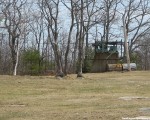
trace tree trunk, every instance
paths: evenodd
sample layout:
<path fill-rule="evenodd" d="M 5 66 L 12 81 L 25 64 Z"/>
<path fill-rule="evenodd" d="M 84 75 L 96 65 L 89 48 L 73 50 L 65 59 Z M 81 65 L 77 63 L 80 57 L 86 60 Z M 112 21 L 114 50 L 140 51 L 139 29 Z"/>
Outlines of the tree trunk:
<path fill-rule="evenodd" d="M 17 74 L 17 70 L 19 59 L 19 49 L 18 47 L 16 58 L 16 63 L 15 64 L 14 71 L 13 75 L 16 76 Z"/>
<path fill-rule="evenodd" d="M 54 44 L 52 44 L 54 52 L 56 65 L 56 76 L 59 77 L 64 77 L 63 68 L 61 62 L 61 57 L 60 52 L 58 48 L 58 45 Z"/>
<path fill-rule="evenodd" d="M 128 36 L 127 29 L 129 28 L 126 28 L 127 24 L 126 26 L 125 20 L 125 16 L 124 14 L 122 18 L 123 22 L 123 27 L 124 35 L 125 49 L 125 54 L 128 66 L 128 70 L 131 71 L 130 62 L 129 50 L 128 43 Z"/>
<path fill-rule="evenodd" d="M 80 17 L 80 25 L 79 23 L 80 27 L 79 40 L 79 47 L 78 60 L 77 73 L 77 77 L 83 77 L 82 72 L 83 57 L 83 50 L 84 36 L 84 31 L 83 26 L 84 28 L 83 14 L 84 4 L 83 0 L 81 0 L 81 4 Z"/>
<path fill-rule="evenodd" d="M 11 50 L 12 58 L 12 65 L 13 75 L 16 75 L 14 74 L 16 63 L 16 54 L 17 53 L 13 52 L 13 50 Z"/>
<path fill-rule="evenodd" d="M 79 40 L 79 50 L 78 57 L 78 61 L 77 65 L 78 63 L 77 70 L 77 77 L 84 77 L 82 75 L 82 71 L 83 57 L 83 47 L 81 43 L 83 38 L 82 39 L 80 38 L 82 40 Z"/>
<path fill-rule="evenodd" d="M 74 24 L 73 26 L 74 22 L 72 19 L 72 23 L 70 29 L 68 38 L 68 42 L 66 51 L 65 56 L 65 63 L 64 70 L 64 74 L 67 75 L 68 69 L 67 71 L 68 67 L 68 56 L 70 47 L 71 37 L 72 32 L 73 28 Z M 74 19 L 74 18 L 73 17 L 73 19 Z"/>
<path fill-rule="evenodd" d="M 9 34 L 9 44 L 11 51 L 12 67 L 12 74 L 15 75 L 16 59 L 17 57 L 16 58 L 17 54 L 15 48 L 15 44 L 16 38 L 14 37 L 11 38 Z"/>
<path fill-rule="evenodd" d="M 77 33 L 76 33 L 76 42 L 75 41 L 74 52 L 73 52 L 73 69 L 74 71 L 73 72 L 76 73 L 77 70 L 77 66 L 76 66 L 77 62 L 76 59 L 77 59 L 77 49 L 78 49 L 78 35 L 79 35 L 79 32 L 77 31 Z M 78 27 L 78 26 L 77 26 Z M 78 30 L 78 29 L 77 30 Z"/>

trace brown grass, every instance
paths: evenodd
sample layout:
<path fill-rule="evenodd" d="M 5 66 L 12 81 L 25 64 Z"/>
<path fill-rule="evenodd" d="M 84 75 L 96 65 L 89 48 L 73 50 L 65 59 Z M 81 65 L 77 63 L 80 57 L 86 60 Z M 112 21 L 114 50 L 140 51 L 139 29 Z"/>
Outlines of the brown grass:
<path fill-rule="evenodd" d="M 84 79 L 77 79 L 75 75 L 70 75 L 61 80 L 55 78 L 50 76 L 33 76 L 0 76 L 0 120 L 120 120 L 127 117 L 132 118 L 140 116 L 150 116 L 150 111 L 145 112 L 141 112 L 139 108 L 150 107 L 150 72 L 134 71 L 136 72 L 123 72 L 125 73 L 117 72 L 100 73 L 98 74 L 94 73 L 90 74 L 84 74 Z M 126 100 L 120 99 L 120 97 L 135 97 L 141 97 L 136 99 Z M 149 99 L 143 99 L 147 97 Z"/>

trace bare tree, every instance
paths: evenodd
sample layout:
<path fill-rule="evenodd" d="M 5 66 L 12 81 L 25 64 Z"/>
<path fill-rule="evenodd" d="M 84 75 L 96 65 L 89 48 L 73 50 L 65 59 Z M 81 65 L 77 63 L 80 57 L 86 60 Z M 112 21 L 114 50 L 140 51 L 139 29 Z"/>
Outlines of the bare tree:
<path fill-rule="evenodd" d="M 150 60 L 149 62 L 150 56 L 150 40 L 149 39 L 150 35 L 148 34 L 146 35 L 141 38 L 140 37 L 141 41 L 140 39 L 138 45 L 139 45 L 138 49 L 134 52 L 136 52 L 138 57 L 139 57 L 138 62 L 139 62 L 138 65 L 138 67 L 139 65 L 141 69 L 144 70 L 150 70 Z"/>
<path fill-rule="evenodd" d="M 124 41 L 125 45 L 124 43 L 125 49 L 125 53 L 127 61 L 128 66 L 128 70 L 131 71 L 130 62 L 129 50 L 128 43 L 128 31 L 127 33 L 128 29 L 126 25 L 125 15 L 124 13 L 122 17 L 123 27 L 124 37 Z"/>
<path fill-rule="evenodd" d="M 73 63 L 74 73 L 77 72 L 77 54 L 78 50 L 79 38 L 79 23 L 78 14 L 79 10 L 78 5 L 76 2 L 75 5 L 74 12 L 76 24 L 76 29 L 75 42 L 73 54 Z"/>
<path fill-rule="evenodd" d="M 118 18 L 117 13 L 117 8 L 120 1 L 121 0 L 104 0 L 102 3 L 102 10 L 99 11 L 100 16 L 99 19 L 99 24 L 101 24 L 103 28 L 103 33 L 101 33 L 102 37 L 101 40 L 107 42 L 109 41 L 110 37 L 112 34 L 113 33 L 110 33 L 112 28 L 112 24 L 113 26 L 116 20 L 117 22 Z"/>
<path fill-rule="evenodd" d="M 40 54 L 41 52 L 41 57 L 39 59 L 39 73 L 41 72 L 40 68 L 42 61 L 44 58 L 45 57 L 47 57 L 43 54 L 45 54 L 45 49 L 47 49 L 49 41 L 48 43 L 48 40 L 45 39 L 46 28 L 44 22 L 43 16 L 44 16 L 42 12 L 37 9 L 36 11 L 34 10 L 35 11 L 31 11 L 31 17 L 32 15 L 30 22 L 30 34 L 32 34 L 33 35 L 35 39 L 33 40 L 35 48 L 39 51 Z"/>
<path fill-rule="evenodd" d="M 84 47 L 84 43 L 85 37 L 86 35 L 86 45 L 88 48 L 88 36 L 90 35 L 88 35 L 90 28 L 96 24 L 94 20 L 93 19 L 94 14 L 99 10 L 95 9 L 95 1 L 91 0 L 81 1 L 75 0 L 71 0 L 71 8 L 67 7 L 70 11 L 71 13 L 71 30 L 70 28 L 71 32 L 73 28 L 72 27 L 76 28 L 76 38 L 74 50 L 74 64 L 76 64 L 75 58 L 76 60 L 76 56 L 77 46 L 78 48 L 78 53 L 77 70 L 77 77 L 82 77 L 82 68 L 84 56 L 84 49 L 83 51 Z M 69 40 L 68 38 L 68 42 L 69 44 Z M 67 44 L 68 46 L 70 45 L 68 44 Z"/>
<path fill-rule="evenodd" d="M 62 2 L 67 8 L 70 12 L 70 17 L 71 15 L 70 20 L 71 18 L 69 31 L 67 43 L 66 47 L 67 46 L 65 54 L 65 63 L 64 70 L 64 74 L 67 75 L 68 69 L 68 56 L 70 48 L 71 39 L 73 30 L 75 24 L 74 11 L 75 6 L 74 5 L 74 1 L 72 0 L 70 2 L 70 6 L 72 7 L 68 7 L 65 1 L 63 0 L 62 1 Z"/>
<path fill-rule="evenodd" d="M 59 8 L 60 0 L 50 0 L 52 1 L 46 0 L 41 0 L 43 1 L 39 1 L 39 6 L 43 15 L 46 20 L 47 24 L 48 37 L 48 41 L 49 39 L 52 46 L 54 52 L 56 65 L 57 69 L 56 72 L 56 76 L 64 77 L 62 76 L 64 76 L 62 63 L 61 62 L 61 57 L 60 50 L 59 46 L 58 41 L 59 27 L 58 29 L 59 20 L 58 22 Z"/>
<path fill-rule="evenodd" d="M 143 36 L 148 32 L 150 28 L 149 23 L 150 25 L 150 18 L 148 16 L 148 11 L 149 5 L 147 0 L 144 1 L 140 0 L 131 0 L 127 1 L 122 1 L 121 3 L 123 8 L 122 8 L 122 12 L 123 10 L 125 11 L 120 14 L 122 14 L 123 26 L 124 31 L 125 47 L 126 55 L 129 68 L 130 71 L 130 67 L 129 64 L 130 60 L 129 53 L 130 55 L 132 51 L 135 50 L 138 39 Z M 128 49 L 127 44 L 128 40 L 130 42 L 129 51 Z"/>
<path fill-rule="evenodd" d="M 5 28 L 6 28 L 9 35 L 9 44 L 11 51 L 12 65 L 13 71 L 13 75 L 16 75 L 17 73 L 18 60 L 20 47 L 22 43 L 21 40 L 21 38 L 25 28 L 21 26 L 23 25 L 25 21 L 24 22 L 23 16 L 21 12 L 22 12 L 22 9 L 23 5 L 27 2 L 23 0 L 9 0 L 7 1 L 3 1 L 2 4 L 2 12 L 5 17 Z"/>
<path fill-rule="evenodd" d="M 84 33 L 85 35 L 84 26 L 84 10 L 85 4 L 83 0 L 79 1 L 77 1 L 76 4 L 76 13 L 77 13 L 75 17 L 76 17 L 76 20 L 78 24 L 76 25 L 78 25 L 77 28 L 78 30 L 76 31 L 79 31 L 77 39 L 78 39 L 79 46 L 78 47 L 78 59 L 77 63 L 78 61 L 77 66 L 77 77 L 83 77 L 82 74 L 83 57 L 84 57 L 83 51 L 84 39 Z"/>
<path fill-rule="evenodd" d="M 101 10 L 102 10 L 103 7 L 98 7 L 97 9 L 96 2 L 95 0 L 86 0 L 85 3 L 84 18 L 84 25 L 85 33 L 86 39 L 85 37 L 86 41 L 86 46 L 88 49 L 89 39 L 89 32 L 91 28 L 95 26 L 95 25 L 99 23 L 99 21 L 96 21 L 95 17 L 97 13 Z"/>

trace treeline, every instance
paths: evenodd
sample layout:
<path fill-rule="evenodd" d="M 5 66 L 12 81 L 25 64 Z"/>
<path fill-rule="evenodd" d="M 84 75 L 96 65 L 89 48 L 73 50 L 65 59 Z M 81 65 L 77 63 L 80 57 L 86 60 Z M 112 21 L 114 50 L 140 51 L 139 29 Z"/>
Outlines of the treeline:
<path fill-rule="evenodd" d="M 0 0 L 0 60 L 1 74 L 11 74 L 15 75 L 20 74 L 45 74 L 44 71 L 48 71 L 52 74 L 63 77 L 69 73 L 77 73 L 78 78 L 82 76 L 83 69 L 86 71 L 90 69 L 91 63 L 85 62 L 85 57 L 94 55 L 93 54 L 93 48 L 88 44 L 95 41 L 105 41 L 105 42 L 122 39 L 127 42 L 125 43 L 129 42 L 129 46 L 125 47 L 128 49 L 125 55 L 130 61 L 137 62 L 139 69 L 150 70 L 150 48 L 149 43 L 150 18 L 149 11 L 150 7 L 149 0 L 99 0 L 44 0 Z M 89 55 L 87 51 L 89 51 L 89 49 L 92 54 Z"/>

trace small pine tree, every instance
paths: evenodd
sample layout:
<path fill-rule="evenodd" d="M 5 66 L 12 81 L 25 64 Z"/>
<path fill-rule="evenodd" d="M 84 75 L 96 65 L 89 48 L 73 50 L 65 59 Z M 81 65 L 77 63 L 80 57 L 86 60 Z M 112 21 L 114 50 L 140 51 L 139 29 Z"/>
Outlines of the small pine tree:
<path fill-rule="evenodd" d="M 85 55 L 82 71 L 83 69 L 83 73 L 87 73 L 90 72 L 92 67 L 94 55 L 94 49 L 93 51 L 92 47 L 89 47 L 87 50 L 86 48 Z"/>
<path fill-rule="evenodd" d="M 23 62 L 25 65 L 25 74 L 35 75 L 39 74 L 42 68 L 42 66 L 40 64 L 41 59 L 40 52 L 38 50 L 34 49 L 29 49 L 25 51 L 24 52 L 22 56 Z"/>

